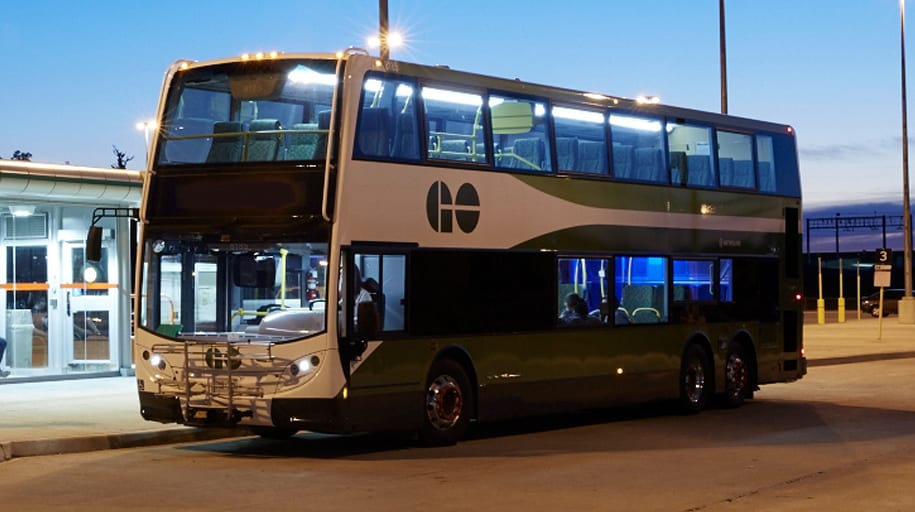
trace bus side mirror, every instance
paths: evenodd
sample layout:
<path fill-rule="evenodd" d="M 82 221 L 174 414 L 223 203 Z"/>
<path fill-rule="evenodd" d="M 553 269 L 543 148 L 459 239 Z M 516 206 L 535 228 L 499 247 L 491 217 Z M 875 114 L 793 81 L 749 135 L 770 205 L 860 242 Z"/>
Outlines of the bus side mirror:
<path fill-rule="evenodd" d="M 98 263 L 101 259 L 102 228 L 97 226 L 91 226 L 88 231 L 85 247 L 85 251 L 86 259 L 91 262 Z"/>

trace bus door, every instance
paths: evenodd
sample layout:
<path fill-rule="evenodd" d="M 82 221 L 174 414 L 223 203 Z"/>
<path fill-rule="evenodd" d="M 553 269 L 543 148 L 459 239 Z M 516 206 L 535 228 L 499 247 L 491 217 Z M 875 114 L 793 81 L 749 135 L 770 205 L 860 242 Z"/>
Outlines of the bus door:
<path fill-rule="evenodd" d="M 354 249 L 342 255 L 344 264 L 341 280 L 342 311 L 340 319 L 341 349 L 345 358 L 352 360 L 361 356 L 366 349 L 369 341 L 376 340 L 385 333 L 403 331 L 405 327 L 404 301 L 406 277 L 406 254 L 402 252 L 386 252 L 373 248 L 369 250 Z"/>
<path fill-rule="evenodd" d="M 116 265 L 110 265 L 108 248 L 103 246 L 101 259 L 97 264 L 88 262 L 85 257 L 85 251 L 83 242 L 63 242 L 61 288 L 62 335 L 64 360 L 76 371 L 88 371 L 114 368 L 116 364 L 117 331 L 115 320 L 117 316 L 117 284 L 109 281 L 116 276 Z"/>

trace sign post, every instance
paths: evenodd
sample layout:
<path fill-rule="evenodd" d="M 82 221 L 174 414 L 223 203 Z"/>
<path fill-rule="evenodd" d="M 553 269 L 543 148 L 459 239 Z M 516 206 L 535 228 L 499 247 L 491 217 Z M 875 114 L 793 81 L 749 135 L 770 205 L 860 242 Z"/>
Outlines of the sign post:
<path fill-rule="evenodd" d="M 882 328 L 884 301 L 884 288 L 889 287 L 891 282 L 892 264 L 892 250 L 885 248 L 877 248 L 874 269 L 874 286 L 879 288 L 878 317 L 878 340 L 882 338 Z"/>

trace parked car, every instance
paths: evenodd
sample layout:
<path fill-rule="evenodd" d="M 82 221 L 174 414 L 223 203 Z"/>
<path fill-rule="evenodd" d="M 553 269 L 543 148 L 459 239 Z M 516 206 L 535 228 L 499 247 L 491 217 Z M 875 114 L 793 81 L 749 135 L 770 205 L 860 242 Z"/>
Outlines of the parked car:
<path fill-rule="evenodd" d="M 898 302 L 904 295 L 904 289 L 887 288 L 882 292 L 884 293 L 883 302 L 883 316 L 887 316 L 891 314 L 898 314 Z M 879 317 L 879 308 L 880 292 L 878 291 L 866 297 L 862 302 L 862 311 L 870 313 L 873 317 Z"/>

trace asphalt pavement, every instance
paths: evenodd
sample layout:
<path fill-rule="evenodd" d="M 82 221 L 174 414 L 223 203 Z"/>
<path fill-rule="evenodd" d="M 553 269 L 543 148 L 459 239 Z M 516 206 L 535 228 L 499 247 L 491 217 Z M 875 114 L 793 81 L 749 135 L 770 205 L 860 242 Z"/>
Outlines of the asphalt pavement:
<path fill-rule="evenodd" d="M 177 425 L 167 425 L 144 421 L 140 415 L 135 381 L 133 377 L 103 377 L 43 382 L 20 382 L 0 380 L 0 462 L 20 457 L 187 442 L 249 435 L 245 429 L 202 429 Z M 900 324 L 895 316 L 878 320 L 865 315 L 859 320 L 854 312 L 848 314 L 845 323 L 838 323 L 835 311 L 827 313 L 825 325 L 816 324 L 816 313 L 806 315 L 804 336 L 809 372 L 815 372 L 817 366 L 899 358 L 915 358 L 915 325 Z"/>

